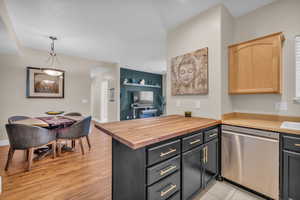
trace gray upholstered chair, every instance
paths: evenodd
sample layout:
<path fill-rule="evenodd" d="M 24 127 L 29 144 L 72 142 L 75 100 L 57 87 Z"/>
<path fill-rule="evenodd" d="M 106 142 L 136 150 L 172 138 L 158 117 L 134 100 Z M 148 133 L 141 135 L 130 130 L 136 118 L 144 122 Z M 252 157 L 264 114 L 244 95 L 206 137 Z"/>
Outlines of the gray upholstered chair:
<path fill-rule="evenodd" d="M 52 145 L 53 153 L 53 158 L 57 157 L 56 156 L 56 133 L 52 132 L 47 129 L 34 126 L 31 126 L 19 124 L 7 124 L 6 127 L 7 133 L 9 140 L 10 146 L 9 150 L 8 157 L 5 169 L 7 171 L 14 154 L 15 150 L 25 150 L 25 151 L 29 150 L 28 157 L 28 172 L 31 168 L 33 159 L 33 153 L 35 148 L 39 148 L 45 145 L 49 145 L 50 144 Z"/>
<path fill-rule="evenodd" d="M 82 153 L 84 156 L 84 150 L 82 138 L 86 138 L 89 148 L 89 150 L 91 150 L 91 146 L 89 138 L 90 127 L 91 123 L 91 116 L 89 116 L 80 121 L 77 122 L 71 126 L 63 129 L 59 129 L 58 132 L 57 136 L 58 148 L 58 155 L 62 154 L 61 153 L 61 149 L 62 145 L 61 146 L 61 141 L 68 140 L 72 140 L 72 142 L 76 142 L 78 140 L 80 144 Z M 73 148 L 75 145 L 76 144 L 72 144 Z"/>
<path fill-rule="evenodd" d="M 8 119 L 8 123 L 11 124 L 15 121 L 25 120 L 26 119 L 30 119 L 30 117 L 24 116 L 13 116 L 9 118 Z"/>
<path fill-rule="evenodd" d="M 82 114 L 77 112 L 71 112 L 64 115 L 65 116 L 82 116 Z"/>

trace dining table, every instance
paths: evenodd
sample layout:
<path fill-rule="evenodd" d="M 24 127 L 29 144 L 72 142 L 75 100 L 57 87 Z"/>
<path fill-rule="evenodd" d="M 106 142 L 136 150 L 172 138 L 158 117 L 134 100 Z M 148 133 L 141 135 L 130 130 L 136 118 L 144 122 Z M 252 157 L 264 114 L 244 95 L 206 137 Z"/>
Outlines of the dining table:
<path fill-rule="evenodd" d="M 22 120 L 14 121 L 13 124 L 20 124 L 32 126 L 37 126 L 43 128 L 48 128 L 46 129 L 52 130 L 53 134 L 57 134 L 58 130 L 61 129 L 66 129 L 71 126 L 75 123 L 84 119 L 84 116 L 48 116 L 46 117 L 36 117 Z M 35 151 L 35 152 L 38 156 L 34 159 L 37 160 L 41 160 L 52 153 L 52 150 L 50 144 L 49 146 L 40 148 L 36 150 Z M 68 147 L 65 143 L 62 148 L 63 151 L 73 151 L 73 149 Z"/>

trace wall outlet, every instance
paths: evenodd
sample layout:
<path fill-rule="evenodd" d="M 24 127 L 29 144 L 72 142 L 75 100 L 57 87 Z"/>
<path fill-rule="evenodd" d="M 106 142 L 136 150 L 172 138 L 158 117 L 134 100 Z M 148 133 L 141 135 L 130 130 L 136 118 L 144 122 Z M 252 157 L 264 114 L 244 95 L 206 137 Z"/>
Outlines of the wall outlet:
<path fill-rule="evenodd" d="M 80 101 L 84 104 L 88 103 L 88 100 L 87 99 L 83 99 Z"/>
<path fill-rule="evenodd" d="M 176 107 L 181 107 L 181 101 L 180 100 L 176 100 Z"/>
<path fill-rule="evenodd" d="M 196 101 L 195 104 L 196 109 L 200 109 L 200 105 L 201 105 L 200 101 Z"/>
<path fill-rule="evenodd" d="M 277 111 L 287 111 L 288 109 L 288 103 L 286 102 L 280 102 L 276 103 L 275 107 Z"/>

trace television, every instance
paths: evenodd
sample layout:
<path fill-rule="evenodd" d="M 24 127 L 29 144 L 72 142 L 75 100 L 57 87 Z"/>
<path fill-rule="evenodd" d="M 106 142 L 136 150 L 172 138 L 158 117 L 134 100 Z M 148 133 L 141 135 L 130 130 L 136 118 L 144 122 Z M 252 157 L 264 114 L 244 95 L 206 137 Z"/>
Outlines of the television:
<path fill-rule="evenodd" d="M 135 104 L 152 105 L 154 104 L 154 95 L 153 91 L 134 91 L 133 94 L 133 100 Z"/>

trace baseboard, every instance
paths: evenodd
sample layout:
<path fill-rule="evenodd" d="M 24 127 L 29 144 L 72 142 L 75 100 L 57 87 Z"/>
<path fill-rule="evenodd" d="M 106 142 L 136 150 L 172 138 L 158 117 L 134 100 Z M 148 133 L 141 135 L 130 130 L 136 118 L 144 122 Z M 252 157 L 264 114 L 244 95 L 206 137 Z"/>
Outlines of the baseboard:
<path fill-rule="evenodd" d="M 0 146 L 8 146 L 9 144 L 9 140 L 7 139 L 3 140 L 0 140 Z"/>

